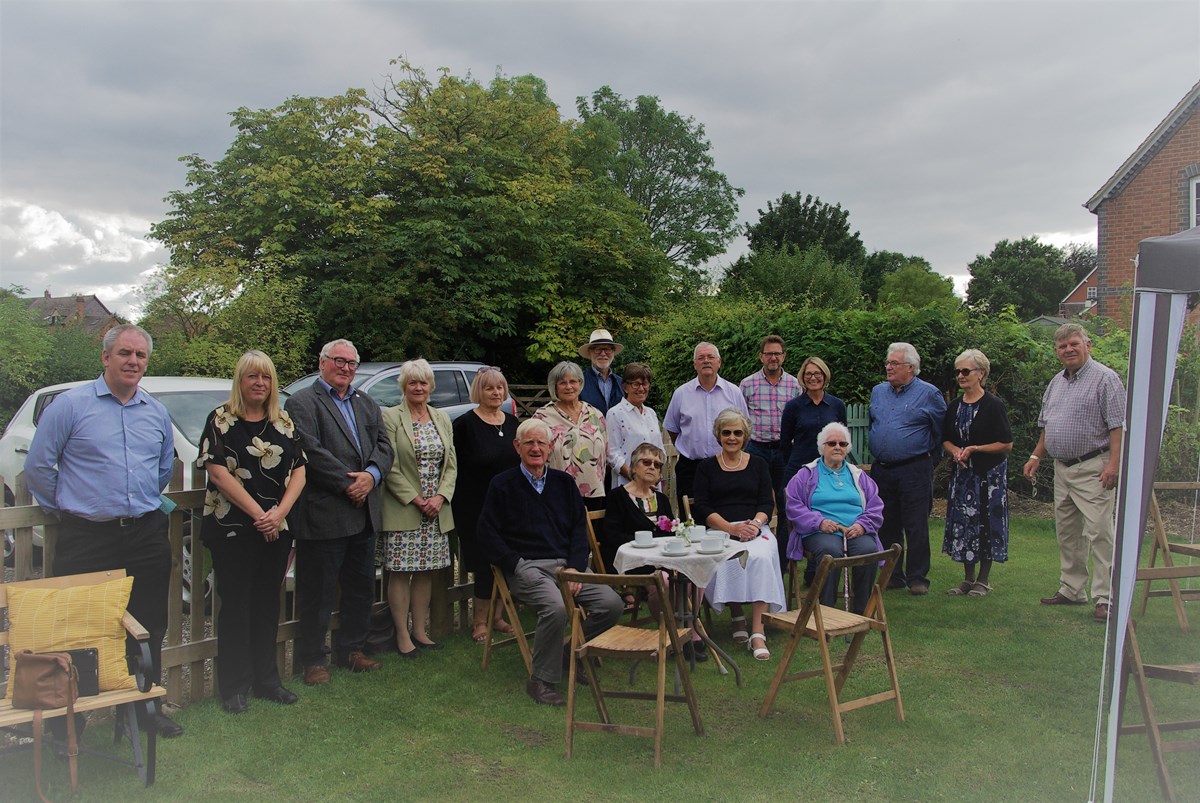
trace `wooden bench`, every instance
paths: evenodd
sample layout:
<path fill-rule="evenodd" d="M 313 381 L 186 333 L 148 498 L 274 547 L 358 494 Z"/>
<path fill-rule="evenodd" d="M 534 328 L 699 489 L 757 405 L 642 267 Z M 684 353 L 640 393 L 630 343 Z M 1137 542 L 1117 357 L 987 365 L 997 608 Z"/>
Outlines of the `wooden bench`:
<path fill-rule="evenodd" d="M 139 648 L 134 675 L 137 680 L 137 689 L 107 691 L 95 696 L 78 697 L 74 705 L 75 711 L 80 713 L 116 707 L 114 744 L 121 742 L 123 737 L 128 738 L 132 747 L 132 759 L 80 747 L 80 752 L 98 756 L 134 767 L 146 786 L 153 784 L 155 777 L 156 753 L 156 733 L 153 727 L 147 728 L 145 751 L 142 746 L 138 714 L 151 715 L 157 711 L 158 701 L 166 695 L 165 688 L 152 684 L 147 671 L 150 667 L 149 634 L 127 610 L 121 620 L 126 632 L 137 640 Z M 7 615 L 9 588 L 34 588 L 59 589 L 93 585 L 124 577 L 124 570 L 107 571 L 0 584 L 0 614 Z M 10 699 L 0 699 L 0 728 L 9 728 L 33 722 L 34 710 L 14 709 Z M 44 718 L 66 715 L 66 708 L 44 710 Z M 0 630 L 0 647 L 9 646 L 9 632 Z M 8 748 L 2 752 L 32 747 L 27 744 Z M 53 743 L 53 738 L 48 730 L 45 738 Z M 11 678 L 4 677 L 4 689 Z M 13 664 L 10 648 L 9 666 Z"/>

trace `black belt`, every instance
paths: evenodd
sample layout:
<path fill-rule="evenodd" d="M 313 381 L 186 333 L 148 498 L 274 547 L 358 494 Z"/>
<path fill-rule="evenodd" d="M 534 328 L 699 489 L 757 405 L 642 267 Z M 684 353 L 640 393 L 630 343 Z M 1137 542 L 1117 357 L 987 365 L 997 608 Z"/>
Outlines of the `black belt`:
<path fill-rule="evenodd" d="M 90 520 L 61 510 L 59 516 L 61 521 L 73 523 L 85 527 L 89 526 L 103 528 L 123 528 L 133 526 L 156 511 L 151 511 L 140 516 L 124 517 L 101 521 Z"/>
<path fill-rule="evenodd" d="M 925 453 L 897 461 L 891 461 L 875 460 L 872 465 L 888 469 L 895 468 L 910 464 L 929 457 L 929 453 Z"/>
<path fill-rule="evenodd" d="M 1076 458 L 1061 460 L 1057 460 L 1065 466 L 1069 467 L 1094 458 L 1110 450 L 1108 446 L 1091 451 L 1086 454 Z"/>
<path fill-rule="evenodd" d="M 777 448 L 780 444 L 780 440 L 775 440 L 771 441 L 752 441 L 754 444 L 765 447 L 772 448 Z"/>

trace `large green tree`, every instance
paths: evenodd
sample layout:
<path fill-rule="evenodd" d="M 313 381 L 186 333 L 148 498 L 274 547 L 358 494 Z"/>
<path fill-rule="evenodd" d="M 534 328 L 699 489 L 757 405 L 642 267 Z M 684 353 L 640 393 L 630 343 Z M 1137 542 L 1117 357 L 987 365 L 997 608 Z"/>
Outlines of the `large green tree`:
<path fill-rule="evenodd" d="M 878 294 L 878 303 L 881 308 L 890 308 L 905 306 L 919 309 L 932 305 L 951 313 L 958 309 L 961 302 L 954 292 L 954 285 L 952 280 L 935 272 L 927 265 L 913 262 L 885 276 Z"/>
<path fill-rule="evenodd" d="M 857 274 L 845 264 L 832 260 L 820 246 L 813 246 L 803 251 L 792 251 L 781 248 L 766 248 L 742 257 L 729 267 L 720 285 L 720 294 L 727 298 L 770 300 L 791 309 L 848 309 L 859 306 L 861 292 Z"/>
<path fill-rule="evenodd" d="M 1019 317 L 1026 320 L 1044 314 L 1056 314 L 1059 302 L 1076 282 L 1074 274 L 1064 267 L 1064 254 L 1058 247 L 1038 241 L 1034 236 L 1015 241 L 1003 240 L 997 243 L 988 256 L 978 255 L 969 265 L 970 279 L 967 292 L 967 304 L 974 309 L 996 315 L 1009 304 L 1015 309 Z"/>
<path fill-rule="evenodd" d="M 167 309 L 186 339 L 215 324 L 233 297 L 257 286 L 248 279 L 266 273 L 300 283 L 297 296 L 312 312 L 316 340 L 336 336 L 353 338 L 366 358 L 488 358 L 510 366 L 571 354 L 568 345 L 598 325 L 618 326 L 651 312 L 664 294 L 670 263 L 654 245 L 637 206 L 608 180 L 579 167 L 572 159 L 572 123 L 561 119 L 540 78 L 496 76 L 488 85 L 444 71 L 434 80 L 407 62 L 396 61 L 396 69 L 371 96 L 355 89 L 335 98 L 293 98 L 273 109 L 235 111 L 236 137 L 223 158 L 212 163 L 189 156 L 188 188 L 169 195 L 172 212 L 151 232 L 172 250 L 153 310 Z"/>
<path fill-rule="evenodd" d="M 694 286 L 702 277 L 697 269 L 706 261 L 721 254 L 740 229 L 735 222 L 743 190 L 733 186 L 715 166 L 711 142 L 706 138 L 704 126 L 693 118 L 665 110 L 656 96 L 642 95 L 632 102 L 605 85 L 590 96 L 577 98 L 577 107 L 582 123 L 575 135 L 576 161 L 595 175 L 611 179 L 640 209 L 655 245 L 673 262 L 676 282 Z"/>
<path fill-rule="evenodd" d="M 923 257 L 915 256 L 908 256 L 898 252 L 881 250 L 872 252 L 864 259 L 861 274 L 862 293 L 869 301 L 876 301 L 886 277 L 906 267 L 917 266 L 932 272 L 932 266 Z"/>
<path fill-rule="evenodd" d="M 840 203 L 831 205 L 810 194 L 802 198 L 798 194 L 784 193 L 776 202 L 768 202 L 767 211 L 758 210 L 759 221 L 747 225 L 746 232 L 751 250 L 782 249 L 792 251 L 805 251 L 815 245 L 820 246 L 833 261 L 858 267 L 865 258 L 865 250 L 858 231 L 850 231 L 849 211 L 841 207 Z"/>

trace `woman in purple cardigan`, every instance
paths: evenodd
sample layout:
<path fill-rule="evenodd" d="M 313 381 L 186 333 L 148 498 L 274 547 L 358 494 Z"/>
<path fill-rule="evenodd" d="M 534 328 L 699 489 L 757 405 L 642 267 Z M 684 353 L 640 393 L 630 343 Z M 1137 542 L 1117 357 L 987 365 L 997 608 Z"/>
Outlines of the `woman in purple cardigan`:
<path fill-rule="evenodd" d="M 852 446 L 849 429 L 839 422 L 831 422 L 821 429 L 816 440 L 820 458 L 800 468 L 787 487 L 787 516 L 792 528 L 787 553 L 791 560 L 802 560 L 808 550 L 816 563 L 826 554 L 835 558 L 883 551 L 876 535 L 883 520 L 883 504 L 874 481 L 857 466 L 847 463 L 845 459 Z M 869 565 L 853 569 L 854 612 L 862 613 L 869 598 L 877 567 Z M 831 574 L 821 592 L 821 604 L 835 606 L 838 577 Z"/>

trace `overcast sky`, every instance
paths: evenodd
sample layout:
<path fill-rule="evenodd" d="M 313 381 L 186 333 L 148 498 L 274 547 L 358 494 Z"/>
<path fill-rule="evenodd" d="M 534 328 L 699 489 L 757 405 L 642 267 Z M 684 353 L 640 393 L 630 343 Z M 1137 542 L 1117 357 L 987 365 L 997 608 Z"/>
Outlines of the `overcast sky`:
<path fill-rule="evenodd" d="M 184 185 L 183 154 L 219 159 L 232 139 L 228 113 L 239 107 L 274 107 L 292 95 L 327 96 L 374 84 L 400 54 L 432 73 L 441 67 L 487 80 L 497 71 L 541 76 L 565 116 L 574 117 L 575 99 L 607 84 L 624 96 L 657 95 L 664 106 L 704 123 L 719 169 L 746 192 L 739 217 L 747 222 L 784 192 L 811 193 L 846 207 L 867 248 L 921 255 L 962 287 L 969 262 L 1001 240 L 1037 234 L 1057 242 L 1095 239 L 1095 218 L 1082 206 L 1200 78 L 1200 2 L 1100 1 L 1020 2 L 548 2 L 377 2 L 162 0 L 139 2 L 0 1 L 0 285 L 20 285 L 37 294 L 95 293 L 116 312 L 132 315 L 141 301 L 136 289 L 168 254 L 144 235 L 168 211 L 163 197 Z M 723 264 L 745 251 L 745 238 L 737 238 Z"/>

